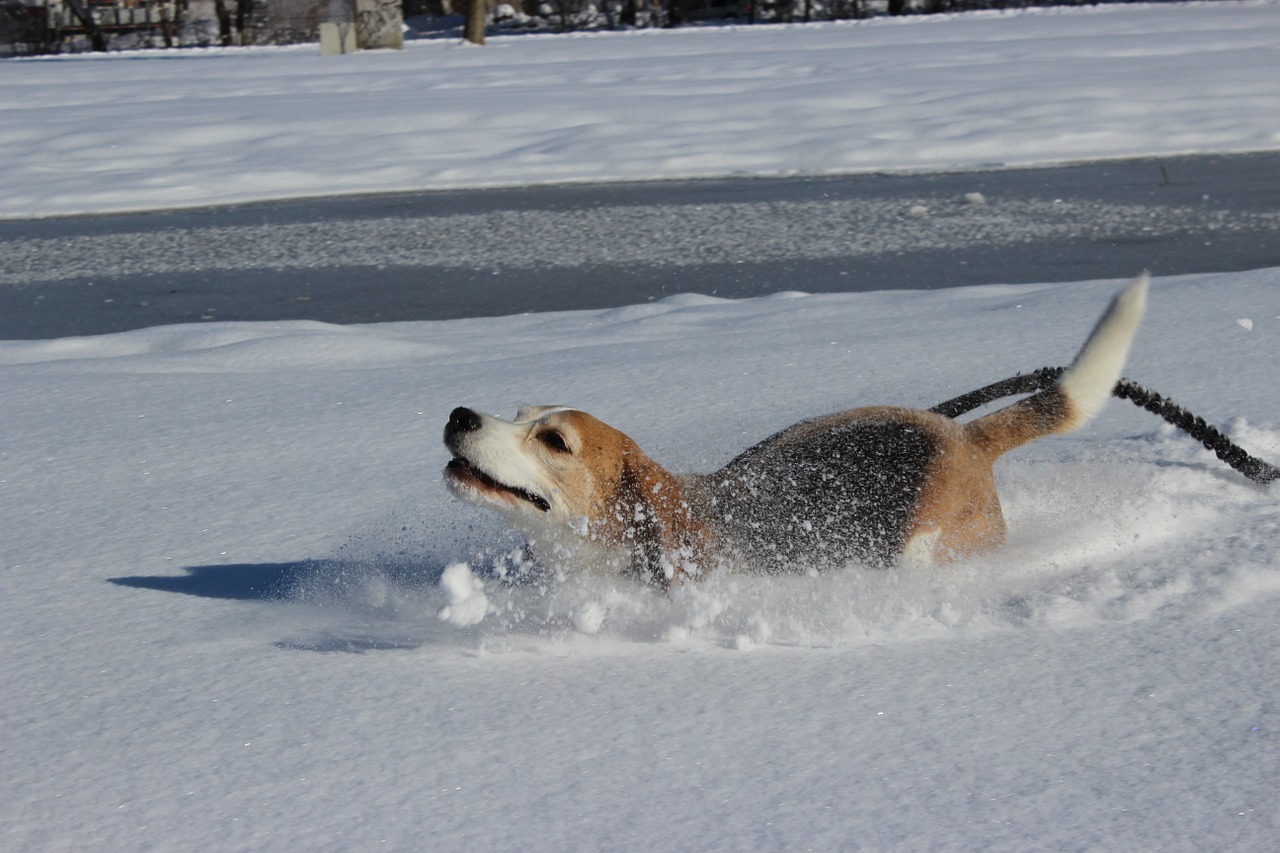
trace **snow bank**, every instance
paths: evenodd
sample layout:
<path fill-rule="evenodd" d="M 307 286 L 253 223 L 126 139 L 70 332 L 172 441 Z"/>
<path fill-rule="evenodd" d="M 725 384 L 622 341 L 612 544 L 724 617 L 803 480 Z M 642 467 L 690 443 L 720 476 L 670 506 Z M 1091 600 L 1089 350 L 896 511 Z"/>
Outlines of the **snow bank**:
<path fill-rule="evenodd" d="M 555 182 L 969 168 L 1162 154 L 1274 150 L 1280 143 L 1275 118 L 1280 95 L 1274 45 L 1280 42 L 1280 3 L 1254 1 L 1028 10 L 807 25 L 738 27 L 492 38 L 484 49 L 439 41 L 412 42 L 404 49 L 322 58 L 314 47 L 157 51 L 0 62 L 0 218 L 192 206 L 294 196 Z"/>

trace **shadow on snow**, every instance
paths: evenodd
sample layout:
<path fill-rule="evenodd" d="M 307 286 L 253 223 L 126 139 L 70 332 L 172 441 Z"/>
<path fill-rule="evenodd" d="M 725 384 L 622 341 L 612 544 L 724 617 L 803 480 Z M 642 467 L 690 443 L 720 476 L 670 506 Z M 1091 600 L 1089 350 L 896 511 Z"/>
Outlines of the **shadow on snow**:
<path fill-rule="evenodd" d="M 186 576 L 136 576 L 108 578 L 108 582 L 122 586 L 183 594 L 206 598 L 249 601 L 260 600 L 278 600 L 286 598 L 304 576 L 319 564 L 316 560 L 284 563 L 185 566 Z"/>
<path fill-rule="evenodd" d="M 182 576 L 134 576 L 106 578 L 108 582 L 120 586 L 214 599 L 303 605 L 284 625 L 301 636 L 273 642 L 276 648 L 307 651 L 361 653 L 371 651 L 413 649 L 447 628 L 422 614 L 433 614 L 439 605 L 438 586 L 443 567 L 429 561 L 383 559 L 373 561 L 318 559 L 276 563 L 187 566 Z"/>

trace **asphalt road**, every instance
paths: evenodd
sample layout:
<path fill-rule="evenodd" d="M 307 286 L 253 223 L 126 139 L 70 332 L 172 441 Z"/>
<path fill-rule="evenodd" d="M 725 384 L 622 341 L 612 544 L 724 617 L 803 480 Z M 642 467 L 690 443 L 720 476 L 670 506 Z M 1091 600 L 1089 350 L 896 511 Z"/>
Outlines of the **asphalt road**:
<path fill-rule="evenodd" d="M 541 187 L 324 198 L 152 213 L 0 222 L 0 339 L 30 339 L 106 333 L 181 321 L 310 319 L 338 323 L 444 319 L 632 304 L 686 291 L 740 298 L 786 290 L 829 292 L 1115 278 L 1147 269 L 1158 275 L 1280 267 L 1280 152 L 1244 155 L 1179 157 L 965 173 L 720 180 Z"/>

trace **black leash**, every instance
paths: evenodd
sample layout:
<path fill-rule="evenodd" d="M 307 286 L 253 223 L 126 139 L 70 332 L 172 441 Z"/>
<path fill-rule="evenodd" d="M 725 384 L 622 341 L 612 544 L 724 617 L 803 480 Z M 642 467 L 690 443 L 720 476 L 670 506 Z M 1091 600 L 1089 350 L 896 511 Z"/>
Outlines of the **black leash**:
<path fill-rule="evenodd" d="M 1249 454 L 1215 428 L 1173 401 L 1132 381 L 1121 379 L 1112 390 L 1112 395 L 1132 402 L 1136 405 L 1159 416 L 1199 441 L 1228 465 L 1256 483 L 1266 485 L 1280 478 L 1280 469 Z M 1044 367 L 1027 374 L 1019 374 L 949 400 L 932 407 L 929 411 L 954 418 L 1001 398 L 1018 394 L 1030 393 L 1052 387 L 1067 369 L 1060 367 Z"/>

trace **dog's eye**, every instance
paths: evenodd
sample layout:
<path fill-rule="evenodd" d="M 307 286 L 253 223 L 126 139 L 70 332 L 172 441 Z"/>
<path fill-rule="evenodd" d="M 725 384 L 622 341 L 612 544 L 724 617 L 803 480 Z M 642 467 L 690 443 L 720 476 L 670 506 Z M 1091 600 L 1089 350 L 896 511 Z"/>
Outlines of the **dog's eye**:
<path fill-rule="evenodd" d="M 539 433 L 537 437 L 545 446 L 554 451 L 560 453 L 571 453 L 570 449 L 562 434 L 554 430 L 546 430 Z"/>

